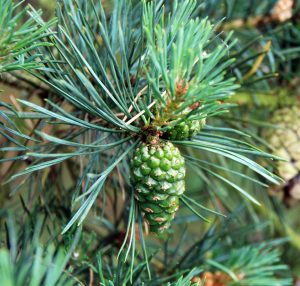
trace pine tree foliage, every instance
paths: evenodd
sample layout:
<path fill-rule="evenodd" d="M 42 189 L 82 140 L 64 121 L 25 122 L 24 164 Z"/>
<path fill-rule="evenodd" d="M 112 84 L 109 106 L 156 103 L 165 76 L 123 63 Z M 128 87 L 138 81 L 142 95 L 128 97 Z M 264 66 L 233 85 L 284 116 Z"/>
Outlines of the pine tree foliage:
<path fill-rule="evenodd" d="M 300 34 L 299 33 L 299 16 L 300 3 L 298 0 L 290 1 L 260 1 L 246 2 L 241 0 L 235 1 L 208 1 L 203 4 L 200 14 L 205 16 L 210 15 L 217 19 L 224 19 L 222 29 L 227 30 L 234 29 L 236 36 L 240 39 L 240 43 L 236 46 L 238 51 L 244 54 L 236 64 L 236 67 L 242 67 L 240 70 L 235 68 L 235 73 L 238 78 L 243 81 L 243 87 L 253 91 L 253 85 L 256 85 L 256 91 L 274 91 L 274 87 L 283 82 L 290 82 L 295 80 L 295 75 L 298 71 Z M 286 18 L 280 22 L 274 14 L 277 8 L 281 3 L 288 6 L 290 17 Z M 245 74 L 252 70 L 252 77 L 244 79 Z M 258 65 L 257 56 L 262 56 L 263 61 Z M 263 79 L 269 79 L 269 81 L 260 81 Z"/>
<path fill-rule="evenodd" d="M 39 216 L 42 211 L 53 224 L 58 223 L 59 229 L 54 236 L 75 239 L 74 245 L 65 253 L 57 241 L 41 246 L 36 239 L 32 246 L 27 238 L 17 257 L 12 246 L 1 250 L 0 268 L 7 285 L 84 285 L 87 280 L 105 285 L 192 285 L 192 278 L 199 276 L 202 282 L 206 271 L 220 271 L 230 277 L 230 285 L 291 285 L 287 267 L 279 262 L 280 252 L 273 249 L 279 245 L 274 242 L 257 245 L 245 240 L 238 246 L 224 243 L 232 239 L 232 234 L 223 234 L 211 228 L 200 241 L 187 250 L 183 244 L 187 234 L 183 231 L 177 246 L 169 247 L 169 236 L 174 238 L 177 228 L 194 221 L 200 226 L 215 215 L 219 221 L 241 204 L 246 210 L 240 213 L 240 219 L 250 223 L 259 221 L 255 211 L 261 203 L 274 206 L 266 193 L 256 190 L 283 182 L 271 172 L 270 161 L 281 159 L 257 147 L 264 142 L 255 134 L 256 122 L 243 121 L 234 103 L 238 88 L 257 90 L 270 89 L 281 63 L 287 63 L 290 76 L 295 70 L 294 61 L 297 57 L 297 31 L 293 25 L 283 25 L 283 30 L 273 29 L 272 20 L 266 26 L 268 38 L 262 39 L 259 25 L 246 37 L 242 28 L 234 35 L 229 31 L 235 20 L 249 16 L 245 1 L 208 1 L 200 5 L 195 1 L 112 1 L 108 10 L 100 1 L 66 0 L 57 1 L 56 19 L 46 22 L 41 18 L 41 12 L 28 7 L 20 13 L 19 6 L 10 1 L 0 0 L 0 20 L 1 42 L 0 72 L 7 72 L 24 80 L 26 75 L 27 82 L 41 81 L 48 91 L 46 100 L 30 95 L 18 99 L 18 106 L 1 101 L 1 133 L 8 144 L 0 148 L 5 155 L 0 161 L 12 164 L 5 177 L 6 187 L 13 197 L 25 193 L 31 203 L 43 206 L 37 213 L 29 213 L 30 217 Z M 164 242 L 149 237 L 140 204 L 135 199 L 136 190 L 130 181 L 132 153 L 144 142 L 149 142 L 149 137 L 169 142 L 177 146 L 186 160 L 187 170 L 197 175 L 205 192 L 186 192 L 180 199 L 180 212 L 173 222 L 174 229 L 168 230 Z M 173 127 L 193 120 L 208 120 L 200 132 L 191 138 L 171 140 L 165 134 Z M 268 6 L 256 5 L 250 16 L 267 15 L 276 1 Z M 86 255 L 81 262 L 71 257 L 75 250 Z M 81 235 L 88 240 L 78 243 L 76 229 L 85 228 Z M 43 261 L 43 268 L 37 268 L 39 260 Z M 14 274 L 24 270 L 24 276 Z M 269 37 L 275 44 L 270 48 Z M 210 19 L 218 19 L 214 25 Z M 32 261 L 27 266 L 24 261 Z"/>
<path fill-rule="evenodd" d="M 29 56 L 29 52 L 41 45 L 45 46 L 47 43 L 40 40 L 50 35 L 46 30 L 55 23 L 53 20 L 49 21 L 45 26 L 41 27 L 37 24 L 34 18 L 28 17 L 27 13 L 30 9 L 28 7 L 20 12 L 17 11 L 22 3 L 22 1 L 16 4 L 9 0 L 1 0 L 0 3 L 1 10 L 0 11 L 0 57 L 1 59 L 0 72 L 14 71 L 21 69 L 27 69 L 38 68 L 40 65 L 35 60 L 39 55 L 37 54 Z"/>
<path fill-rule="evenodd" d="M 151 268 L 160 267 L 164 273 L 159 275 L 153 273 L 152 279 L 148 281 L 146 277 L 144 279 L 142 273 L 137 266 L 134 270 L 134 280 L 138 284 L 144 281 L 146 285 L 195 285 L 191 283 L 199 277 L 205 286 L 205 277 L 209 273 L 222 273 L 226 279 L 225 285 L 291 285 L 292 281 L 288 276 L 288 269 L 286 265 L 281 264 L 279 260 L 280 252 L 276 248 L 284 242 L 283 240 L 271 241 L 260 244 L 251 243 L 243 247 L 238 247 L 246 243 L 248 235 L 258 230 L 251 225 L 248 229 L 245 227 L 232 228 L 227 222 L 218 229 L 214 228 L 209 229 L 201 239 L 196 241 L 192 246 L 181 253 L 183 247 L 184 239 L 174 244 L 169 240 L 165 242 L 164 251 L 162 252 L 158 261 L 153 257 L 151 259 Z M 130 278 L 129 271 L 124 264 L 116 266 L 112 266 L 109 258 L 104 258 L 101 262 L 102 269 L 100 274 L 103 285 L 126 285 Z M 232 238 L 228 228 L 234 233 L 241 233 L 239 239 Z M 121 274 L 121 276 L 114 276 L 115 272 Z M 143 264 L 139 264 L 140 268 L 145 267 Z"/>
<path fill-rule="evenodd" d="M 78 280 L 67 269 L 67 264 L 72 254 L 72 251 L 78 240 L 78 235 L 75 239 L 73 245 L 68 253 L 61 247 L 57 247 L 52 243 L 48 243 L 48 245 L 42 245 L 40 242 L 40 237 L 42 230 L 43 219 L 42 216 L 34 226 L 34 229 L 30 229 L 30 221 L 25 221 L 25 226 L 28 228 L 22 229 L 17 227 L 12 216 L 8 215 L 6 220 L 7 240 L 8 246 L 7 248 L 1 247 L 0 252 L 0 284 L 9 286 L 24 285 L 38 286 L 43 285 L 78 285 Z"/>
<path fill-rule="evenodd" d="M 174 4 L 173 16 L 165 27 L 175 27 L 169 37 L 162 22 L 164 12 L 149 4 L 138 4 L 132 8 L 129 3 L 115 4 L 115 15 L 125 15 L 125 22 L 130 17 L 140 17 L 144 24 L 147 41 L 146 49 L 142 50 L 133 43 L 145 44 L 140 40 L 143 30 L 136 34 L 137 39 L 133 38 L 131 43 L 123 43 L 122 29 L 117 31 L 116 20 L 112 16 L 110 26 L 104 27 L 104 14 L 98 22 L 102 44 L 92 38 L 91 29 L 82 14 L 78 24 L 76 15 L 84 13 L 75 4 L 72 15 L 68 15 L 73 22 L 73 26 L 85 27 L 87 32 L 79 35 L 73 40 L 71 34 L 61 25 L 57 26 L 62 37 L 58 34 L 53 36 L 54 45 L 58 47 L 59 58 L 55 58 L 55 54 L 50 47 L 48 57 L 53 56 L 38 76 L 76 109 L 75 113 L 67 112 L 51 99 L 47 99 L 47 107 L 43 107 L 27 101 L 18 100 L 23 104 L 35 111 L 36 117 L 46 116 L 48 121 L 76 127 L 76 131 L 63 139 L 35 130 L 38 137 L 48 141 L 46 145 L 38 144 L 24 155 L 34 159 L 35 163 L 13 176 L 14 179 L 54 165 L 78 156 L 91 156 L 96 160 L 104 151 L 107 155 L 109 150 L 114 150 L 115 155 L 107 158 L 102 171 L 95 170 L 93 160 L 89 160 L 84 176 L 78 179 L 82 182 L 88 180 L 83 191 L 79 190 L 76 201 L 81 201 L 81 205 L 68 225 L 65 231 L 76 221 L 82 223 L 102 188 L 106 179 L 113 169 L 121 162 L 123 168 L 128 170 L 128 163 L 123 160 L 140 141 L 138 134 L 143 137 L 143 129 L 155 126 L 160 113 L 165 109 L 172 110 L 172 106 L 167 106 L 167 101 L 174 102 L 176 79 L 187 81 L 189 86 L 181 107 L 175 111 L 174 115 L 197 102 L 201 102 L 200 106 L 187 114 L 196 118 L 204 114 L 208 116 L 223 112 L 229 106 L 218 103 L 230 95 L 235 86 L 232 79 L 224 79 L 224 70 L 230 64 L 231 60 L 218 64 L 227 53 L 223 43 L 214 48 L 212 53 L 207 47 L 208 58 L 203 60 L 202 50 L 211 40 L 212 30 L 206 20 L 198 25 L 199 20 L 190 20 L 196 3 L 188 1 L 180 5 Z M 178 145 L 187 146 L 221 155 L 245 165 L 274 183 L 279 179 L 275 176 L 243 154 L 247 154 L 270 157 L 270 156 L 252 146 L 215 133 L 212 126 L 209 131 L 191 141 L 179 141 Z M 62 145 L 73 148 L 72 152 L 47 152 L 47 150 L 55 150 Z M 190 45 L 199 45 L 201 54 L 190 54 Z M 257 201 L 232 182 L 227 182 L 255 202 Z M 84 143 L 76 142 L 83 133 L 94 139 L 88 139 Z M 138 11 L 139 6 L 144 12 L 142 16 L 130 15 L 127 11 Z M 189 45 L 184 45 L 182 34 L 191 34 Z M 152 75 L 135 66 L 147 66 L 148 61 Z M 136 79 L 135 88 L 136 94 L 129 83 L 132 76 L 133 73 Z M 149 19 L 161 22 L 154 32 Z M 75 40 L 81 42 L 86 48 L 83 52 L 75 45 Z M 133 63 L 128 62 L 127 56 L 139 52 L 138 56 L 133 56 Z M 140 117 L 144 118 L 145 123 L 144 127 L 138 123 Z M 151 31 L 158 34 L 154 39 L 149 38 Z M 155 104 L 158 105 L 156 113 L 149 108 Z M 157 58 L 166 66 L 158 66 Z M 171 52 L 167 54 L 167 46 L 172 46 Z M 165 75 L 169 67 L 174 71 Z M 135 100 L 134 94 L 143 98 Z M 97 53 L 97 49 L 103 49 L 103 53 Z M 84 120 L 84 116 L 89 116 L 91 120 Z M 156 49 L 163 54 L 154 54 Z M 194 33 L 199 34 L 200 43 Z M 100 120 L 96 125 L 93 118 Z M 163 94 L 170 98 L 164 99 Z M 125 120 L 118 117 L 119 113 Z M 131 28 L 126 25 L 123 29 Z M 125 49 L 132 46 L 132 50 Z M 123 34 L 130 33 L 126 30 Z M 214 72 L 210 70 L 215 67 Z M 122 58 L 117 62 L 118 57 Z M 119 42 L 116 46 L 115 41 Z"/>
<path fill-rule="evenodd" d="M 97 256 L 93 266 L 91 257 L 86 257 L 83 265 L 77 263 L 77 255 L 83 255 L 84 245 L 93 243 L 94 237 L 87 238 L 84 243 L 80 243 L 81 230 L 77 231 L 71 241 L 67 250 L 63 250 L 60 245 L 54 246 L 56 238 L 52 231 L 46 228 L 44 222 L 46 217 L 35 211 L 31 213 L 39 214 L 40 218 L 33 226 L 30 216 L 25 215 L 22 222 L 25 228 L 20 228 L 14 221 L 11 215 L 1 217 L 6 220 L 7 241 L 7 247 L 1 247 L 0 274 L 0 282 L 5 285 L 84 285 L 83 274 L 90 266 L 94 274 L 94 281 L 99 281 L 100 285 L 128 285 L 130 281 L 134 281 L 133 285 L 186 285 L 190 285 L 193 278 L 207 275 L 208 271 L 221 271 L 230 278 L 230 285 L 283 285 L 291 285 L 291 280 L 283 275 L 280 279 L 276 273 L 287 273 L 287 267 L 279 263 L 279 251 L 274 249 L 284 241 L 271 241 L 259 245 L 255 244 L 240 248 L 234 249 L 232 245 L 243 245 L 246 237 L 256 229 L 251 226 L 248 230 L 244 228 L 233 229 L 226 223 L 218 230 L 212 228 L 198 241 L 184 253 L 180 255 L 181 244 L 185 242 L 181 240 L 177 244 L 170 247 L 167 240 L 162 256 L 169 257 L 162 260 L 166 264 L 164 268 L 165 275 L 163 279 L 155 275 L 150 281 L 145 271 L 147 263 L 139 261 L 132 271 L 130 264 L 116 258 L 117 252 L 113 249 L 103 249 Z M 230 241 L 230 231 L 242 233 L 238 240 Z M 167 263 L 171 256 L 178 256 L 182 258 L 174 264 Z M 42 237 L 46 232 L 50 238 L 47 243 L 40 244 Z M 150 258 L 153 270 L 158 264 L 151 261 L 155 257 L 151 254 Z M 190 265 L 195 265 L 196 262 L 197 267 L 190 271 Z"/>

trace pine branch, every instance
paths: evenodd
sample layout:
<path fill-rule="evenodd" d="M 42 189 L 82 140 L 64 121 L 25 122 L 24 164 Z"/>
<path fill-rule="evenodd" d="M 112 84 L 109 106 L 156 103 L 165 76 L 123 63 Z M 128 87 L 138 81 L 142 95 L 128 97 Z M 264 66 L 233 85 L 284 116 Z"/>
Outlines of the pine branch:
<path fill-rule="evenodd" d="M 34 10 L 31 15 L 46 32 L 52 37 L 48 39 L 55 47 L 38 48 L 38 53 L 44 67 L 32 73 L 64 100 L 74 107 L 74 112 L 69 112 L 49 99 L 44 108 L 28 101 L 18 100 L 22 104 L 35 111 L 38 118 L 41 114 L 41 123 L 46 117 L 52 125 L 57 123 L 76 127 L 80 132 L 74 135 L 73 139 L 61 138 L 36 131 L 33 137 L 17 132 L 13 133 L 24 139 L 37 142 L 36 136 L 49 142 L 35 145 L 29 149 L 21 144 L 27 150 L 22 157 L 35 160 L 32 165 L 14 175 L 11 180 L 24 176 L 26 181 L 32 173 L 54 166 L 72 158 L 86 156 L 102 156 L 103 152 L 116 148 L 117 155 L 122 149 L 126 156 L 138 142 L 143 139 L 144 127 L 148 126 L 164 130 L 180 121 L 219 114 L 228 109 L 230 105 L 220 104 L 220 100 L 227 99 L 237 87 L 233 78 L 225 78 L 226 72 L 230 67 L 234 60 L 228 56 L 228 50 L 234 46 L 234 41 L 230 42 L 230 34 L 221 43 L 215 38 L 213 26 L 206 20 L 192 19 L 196 1 L 186 1 L 180 5 L 175 4 L 173 13 L 166 22 L 163 8 L 155 7 L 153 3 L 133 6 L 129 3 L 116 4 L 108 26 L 102 5 L 88 2 L 86 9 L 81 9 L 83 4 L 65 0 L 58 11 L 59 18 L 58 33 L 54 34 Z M 254 147 L 224 136 L 203 133 L 199 137 L 189 141 L 174 141 L 179 145 L 217 154 L 236 161 L 247 166 L 275 184 L 278 178 L 242 154 L 273 158 Z M 84 199 L 81 206 L 65 229 L 69 229 L 77 219 L 81 223 L 96 199 L 107 177 L 116 165 L 113 161 L 117 158 L 112 155 L 108 160 L 107 170 L 94 175 L 94 181 L 75 201 Z M 248 198 L 257 203 L 255 199 L 227 179 L 202 166 L 202 170 L 214 175 L 234 187 Z M 79 139 L 83 134 L 94 133 L 99 140 L 89 140 L 83 144 L 74 141 L 75 137 Z M 132 25 L 118 27 L 116 15 L 123 15 L 122 20 Z M 61 153 L 53 152 L 60 149 L 62 145 L 71 147 L 74 151 Z M 99 31 L 102 40 L 95 38 L 95 31 Z M 119 117 L 120 112 L 128 119 L 126 122 Z M 147 47 L 142 42 L 144 32 L 147 42 Z M 136 31 L 131 38 L 126 37 L 132 30 Z M 144 28 L 138 27 L 139 20 L 144 22 Z M 138 81 L 132 86 L 132 74 Z M 105 138 L 109 139 L 103 146 L 100 142 Z M 92 119 L 92 123 L 86 120 L 87 116 Z M 130 61 L 132 53 L 136 60 Z M 157 22 L 154 28 L 152 20 Z M 18 156 L 10 159 L 17 160 Z M 78 27 L 76 31 L 71 27 Z M 96 122 L 96 118 L 102 119 Z M 138 140 L 133 138 L 139 136 Z"/>
<path fill-rule="evenodd" d="M 48 46 L 51 44 L 40 40 L 51 35 L 45 31 L 55 23 L 55 20 L 50 21 L 43 27 L 38 26 L 34 20 L 25 16 L 30 11 L 28 7 L 19 12 L 17 10 L 21 3 L 15 4 L 10 0 L 1 0 L 0 3 L 1 8 L 0 15 L 0 43 L 1 47 L 0 52 L 0 73 L 4 72 L 8 72 L 25 69 L 35 69 L 41 67 L 41 63 L 36 62 L 40 55 L 36 54 L 29 57 L 29 52 L 40 46 Z"/>
<path fill-rule="evenodd" d="M 0 281 L 1 285 L 13 285 L 15 286 L 30 285 L 83 285 L 76 277 L 72 275 L 70 271 L 66 269 L 72 252 L 78 242 L 80 231 L 74 239 L 72 247 L 66 253 L 63 248 L 54 246 L 55 244 L 43 245 L 39 242 L 39 238 L 41 231 L 42 220 L 37 221 L 32 234 L 26 237 L 26 230 L 18 229 L 14 223 L 13 219 L 10 215 L 8 218 L 8 232 L 9 248 L 2 247 L 0 250 Z"/>
<path fill-rule="evenodd" d="M 32 163 L 23 169 L 16 170 L 8 182 L 17 184 L 12 193 L 19 191 L 22 186 L 34 186 L 31 181 L 42 176 L 41 186 L 52 181 L 46 177 L 67 162 L 76 166 L 73 175 L 76 179 L 75 186 L 71 185 L 72 195 L 72 214 L 63 230 L 64 235 L 76 225 L 81 225 L 100 201 L 103 208 L 107 208 L 107 199 L 113 201 L 113 195 L 107 193 L 113 191 L 116 198 L 121 196 L 120 189 L 128 191 L 122 202 L 125 206 L 120 219 L 115 217 L 115 223 L 109 223 L 110 217 L 101 211 L 101 221 L 107 225 L 109 230 L 117 233 L 122 221 L 126 229 L 119 253 L 120 260 L 116 277 L 104 278 L 119 285 L 120 281 L 133 282 L 136 274 L 143 270 L 136 266 L 136 261 L 142 261 L 142 268 L 149 269 L 149 262 L 146 244 L 143 237 L 142 214 L 135 201 L 130 174 L 132 167 L 130 160 L 131 154 L 142 141 L 147 142 L 153 137 L 164 142 L 170 140 L 165 137 L 167 130 L 182 122 L 219 116 L 230 110 L 233 105 L 225 102 L 238 87 L 230 70 L 243 67 L 243 61 L 253 61 L 262 54 L 246 55 L 236 67 L 233 55 L 243 54 L 246 47 L 235 48 L 236 42 L 229 33 L 223 39 L 216 35 L 216 28 L 208 20 L 195 17 L 196 1 L 174 1 L 172 13 L 168 16 L 160 2 L 146 1 L 136 3 L 115 1 L 112 14 L 106 14 L 101 2 L 64 0 L 60 2 L 57 12 L 59 20 L 55 34 L 35 10 L 29 13 L 43 31 L 44 43 L 52 43 L 35 47 L 34 51 L 26 51 L 34 64 L 38 63 L 40 68 L 29 72 L 50 89 L 56 95 L 46 100 L 45 105 L 22 99 L 17 100 L 27 109 L 21 114 L 12 107 L 4 104 L 5 110 L 1 113 L 5 117 L 4 134 L 10 142 L 20 148 L 21 153 L 8 159 L 14 161 L 30 159 Z M 246 175 L 243 169 L 232 170 L 231 165 L 222 164 L 231 160 L 248 168 L 274 184 L 281 182 L 279 178 L 256 162 L 256 158 L 278 159 L 249 143 L 245 138 L 245 132 L 233 129 L 208 126 L 192 139 L 172 141 L 189 154 L 187 158 L 198 168 L 198 174 L 211 188 L 226 183 L 252 202 L 260 204 L 256 198 L 235 182 L 236 178 L 247 179 L 252 183 L 263 185 L 252 172 Z M 21 119 L 34 118 L 39 121 L 36 130 L 28 135 L 13 122 L 16 117 Z M 199 217 L 204 218 L 197 208 L 216 214 L 221 213 L 197 201 L 183 198 L 184 203 Z M 215 192 L 214 198 L 228 207 L 230 203 L 221 192 Z M 143 256 L 137 258 L 136 249 L 139 237 L 142 246 Z M 176 279 L 191 270 L 186 269 L 181 273 L 176 273 Z M 55 180 L 62 181 L 62 175 L 55 174 Z M 259 75 L 258 69 L 250 69 L 246 70 Z M 178 283 L 188 283 L 183 277 Z M 140 235 L 135 232 L 137 222 Z M 122 186 L 116 183 L 122 177 Z M 168 280 L 157 280 L 163 283 Z"/>

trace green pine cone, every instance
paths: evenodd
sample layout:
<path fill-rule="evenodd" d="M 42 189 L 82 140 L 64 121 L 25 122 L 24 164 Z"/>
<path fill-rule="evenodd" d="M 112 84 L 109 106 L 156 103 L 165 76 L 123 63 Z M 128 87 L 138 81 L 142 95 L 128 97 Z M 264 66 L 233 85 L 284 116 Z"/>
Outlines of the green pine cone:
<path fill-rule="evenodd" d="M 180 122 L 180 123 L 167 130 L 165 134 L 165 137 L 170 140 L 182 140 L 191 138 L 198 134 L 205 124 L 206 122 L 206 118 L 199 120 L 192 120 Z"/>
<path fill-rule="evenodd" d="M 144 143 L 136 149 L 132 161 L 132 174 L 131 179 L 135 189 L 135 197 L 144 213 L 145 217 L 150 227 L 150 232 L 161 233 L 169 227 L 171 222 L 175 216 L 175 214 L 179 207 L 179 198 L 185 190 L 185 162 L 178 148 L 169 142 L 160 141 L 156 144 L 150 144 Z"/>
<path fill-rule="evenodd" d="M 278 161 L 278 173 L 281 177 L 287 181 L 291 180 L 300 173 L 300 108 L 296 106 L 280 109 L 274 112 L 273 116 L 271 119 L 271 123 L 279 127 L 276 129 L 269 129 L 266 134 L 267 139 L 270 144 L 274 149 L 275 155 L 279 156 L 287 160 L 287 162 L 283 161 Z"/>

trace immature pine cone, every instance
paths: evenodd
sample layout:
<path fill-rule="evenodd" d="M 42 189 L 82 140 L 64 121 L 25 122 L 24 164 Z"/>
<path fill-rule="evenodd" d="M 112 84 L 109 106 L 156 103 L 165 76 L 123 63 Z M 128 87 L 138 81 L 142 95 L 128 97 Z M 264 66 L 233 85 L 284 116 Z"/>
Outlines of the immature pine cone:
<path fill-rule="evenodd" d="M 182 140 L 191 138 L 198 134 L 200 131 L 204 126 L 206 122 L 206 118 L 199 120 L 189 120 L 181 122 L 171 128 L 165 133 L 165 137 L 170 140 Z"/>
<path fill-rule="evenodd" d="M 156 233 L 161 233 L 170 226 L 170 223 L 179 207 L 179 199 L 185 190 L 185 162 L 179 150 L 171 142 L 159 141 L 154 144 L 144 143 L 135 150 L 132 161 L 132 182 L 135 188 L 135 197 L 144 213 L 147 221 L 150 227 L 150 231 Z"/>

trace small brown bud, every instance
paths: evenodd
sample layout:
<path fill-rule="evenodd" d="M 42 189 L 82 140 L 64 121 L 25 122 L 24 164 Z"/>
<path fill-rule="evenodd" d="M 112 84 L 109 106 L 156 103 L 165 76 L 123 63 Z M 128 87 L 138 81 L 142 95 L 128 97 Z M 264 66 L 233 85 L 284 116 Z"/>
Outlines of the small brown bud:
<path fill-rule="evenodd" d="M 135 86 L 136 82 L 136 78 L 137 77 L 133 76 L 130 78 L 130 82 L 131 86 Z"/>
<path fill-rule="evenodd" d="M 194 110 L 201 106 L 201 103 L 199 102 L 197 102 L 193 104 L 188 107 L 192 110 Z"/>
<path fill-rule="evenodd" d="M 202 281 L 200 277 L 194 277 L 191 279 L 191 283 L 195 284 L 192 286 L 198 286 L 202 285 Z"/>
<path fill-rule="evenodd" d="M 176 93 L 177 97 L 181 97 L 187 93 L 189 87 L 187 86 L 189 85 L 185 83 L 184 80 L 180 80 L 180 81 L 176 83 Z"/>

